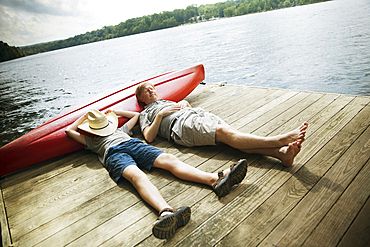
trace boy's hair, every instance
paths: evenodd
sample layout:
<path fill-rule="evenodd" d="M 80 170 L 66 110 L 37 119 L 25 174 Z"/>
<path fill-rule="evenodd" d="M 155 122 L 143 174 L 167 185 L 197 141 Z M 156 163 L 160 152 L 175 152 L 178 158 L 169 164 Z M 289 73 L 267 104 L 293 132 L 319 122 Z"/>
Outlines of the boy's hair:
<path fill-rule="evenodd" d="M 135 93 L 137 100 L 140 104 L 146 104 L 140 100 L 139 97 L 141 97 L 143 90 L 146 87 L 144 86 L 150 85 L 154 88 L 153 89 L 155 88 L 154 85 L 149 82 L 144 82 L 142 83 L 138 86 L 137 87 Z"/>

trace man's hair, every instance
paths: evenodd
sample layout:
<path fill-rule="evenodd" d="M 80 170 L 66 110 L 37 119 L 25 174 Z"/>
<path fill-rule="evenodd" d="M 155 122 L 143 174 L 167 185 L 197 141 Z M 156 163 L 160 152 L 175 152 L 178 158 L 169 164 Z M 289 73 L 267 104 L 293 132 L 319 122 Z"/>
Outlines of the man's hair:
<path fill-rule="evenodd" d="M 146 104 L 140 100 L 139 97 L 142 97 L 142 93 L 144 89 L 147 85 L 151 85 L 154 89 L 155 88 L 154 85 L 149 82 L 144 82 L 142 83 L 138 86 L 137 87 L 135 93 L 137 100 L 140 104 Z"/>

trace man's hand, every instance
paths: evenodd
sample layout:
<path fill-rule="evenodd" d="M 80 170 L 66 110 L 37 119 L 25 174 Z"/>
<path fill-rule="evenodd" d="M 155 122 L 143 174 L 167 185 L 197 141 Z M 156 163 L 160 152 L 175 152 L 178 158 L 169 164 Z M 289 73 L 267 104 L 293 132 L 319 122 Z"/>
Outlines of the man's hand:
<path fill-rule="evenodd" d="M 181 108 L 182 109 L 186 108 L 187 107 L 191 107 L 189 103 L 185 100 L 183 100 L 177 103 Z"/>
<path fill-rule="evenodd" d="M 179 104 L 176 104 L 169 106 L 162 109 L 158 114 L 159 115 L 163 118 L 164 117 L 170 114 L 178 111 L 182 109 L 180 105 Z"/>
<path fill-rule="evenodd" d="M 191 107 L 189 103 L 184 100 L 172 105 L 164 108 L 157 114 L 154 120 L 151 125 L 149 125 L 143 130 L 143 134 L 146 141 L 150 143 L 153 142 L 158 133 L 162 119 L 170 114 L 181 110 L 185 108 L 186 107 Z"/>

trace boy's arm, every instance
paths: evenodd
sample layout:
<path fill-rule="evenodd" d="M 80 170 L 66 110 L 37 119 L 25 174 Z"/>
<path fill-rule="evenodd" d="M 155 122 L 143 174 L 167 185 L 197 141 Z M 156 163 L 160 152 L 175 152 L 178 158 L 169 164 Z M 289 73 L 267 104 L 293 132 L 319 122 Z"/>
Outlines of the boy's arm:
<path fill-rule="evenodd" d="M 114 113 L 118 116 L 120 116 L 124 117 L 129 118 L 129 121 L 125 124 L 127 124 L 129 132 L 134 126 L 135 126 L 137 122 L 139 117 L 139 113 L 137 112 L 126 111 L 118 110 L 107 110 L 105 113 L 113 112 Z"/>
<path fill-rule="evenodd" d="M 86 113 L 86 114 L 82 116 L 73 123 L 67 127 L 65 131 L 67 135 L 76 141 L 84 145 L 86 145 L 85 135 L 82 134 L 77 131 L 78 130 L 78 126 L 88 118 L 88 113 Z"/>

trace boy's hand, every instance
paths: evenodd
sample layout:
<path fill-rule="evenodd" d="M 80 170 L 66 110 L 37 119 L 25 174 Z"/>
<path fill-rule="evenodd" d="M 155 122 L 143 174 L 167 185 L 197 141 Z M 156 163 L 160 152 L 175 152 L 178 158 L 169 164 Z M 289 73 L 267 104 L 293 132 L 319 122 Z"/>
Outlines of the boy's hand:
<path fill-rule="evenodd" d="M 104 114 L 113 113 L 114 113 L 114 110 L 109 109 L 105 111 Z"/>

